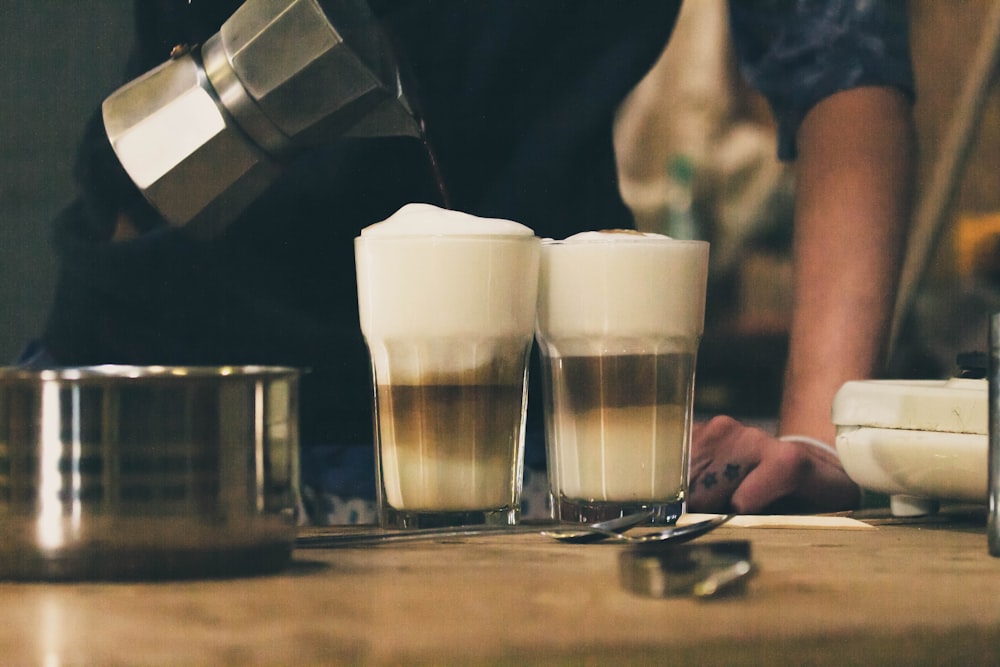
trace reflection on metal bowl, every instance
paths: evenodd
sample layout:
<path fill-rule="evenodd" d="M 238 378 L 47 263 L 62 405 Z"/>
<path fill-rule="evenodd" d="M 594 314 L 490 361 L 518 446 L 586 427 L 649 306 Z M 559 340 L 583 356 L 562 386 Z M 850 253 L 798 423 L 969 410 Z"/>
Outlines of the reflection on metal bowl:
<path fill-rule="evenodd" d="M 277 570 L 288 563 L 295 537 L 298 496 L 298 370 L 278 367 L 175 367 L 99 366 L 48 370 L 0 369 L 0 535 L 0 578 L 53 580 L 171 578 L 234 576 Z"/>

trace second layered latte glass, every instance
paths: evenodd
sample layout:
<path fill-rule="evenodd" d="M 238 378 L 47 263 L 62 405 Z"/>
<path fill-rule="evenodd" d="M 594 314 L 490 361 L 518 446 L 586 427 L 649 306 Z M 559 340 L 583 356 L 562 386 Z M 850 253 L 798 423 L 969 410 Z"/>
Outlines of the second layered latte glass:
<path fill-rule="evenodd" d="M 540 270 L 537 336 L 542 358 L 549 486 L 553 517 L 563 521 L 598 521 L 638 511 L 652 511 L 654 523 L 674 523 L 683 510 L 687 489 L 696 355 L 703 330 L 709 243 L 624 231 L 583 233 L 563 241 L 543 241 Z"/>

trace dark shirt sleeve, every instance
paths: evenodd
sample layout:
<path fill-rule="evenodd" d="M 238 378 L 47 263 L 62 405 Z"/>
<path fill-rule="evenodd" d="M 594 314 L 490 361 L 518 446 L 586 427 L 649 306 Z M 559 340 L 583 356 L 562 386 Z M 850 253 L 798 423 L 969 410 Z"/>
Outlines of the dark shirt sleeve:
<path fill-rule="evenodd" d="M 816 103 L 837 92 L 864 86 L 895 86 L 914 99 L 914 85 L 909 46 L 908 13 L 905 0 L 730 0 L 730 21 L 734 45 L 743 77 L 767 98 L 778 125 L 778 156 L 784 160 L 794 159 L 796 152 L 795 137 L 803 118 Z"/>

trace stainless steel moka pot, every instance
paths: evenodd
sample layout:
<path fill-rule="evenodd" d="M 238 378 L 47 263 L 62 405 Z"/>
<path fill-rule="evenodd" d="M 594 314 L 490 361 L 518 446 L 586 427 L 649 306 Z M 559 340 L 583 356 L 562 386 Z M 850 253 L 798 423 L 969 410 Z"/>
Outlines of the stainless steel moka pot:
<path fill-rule="evenodd" d="M 283 164 L 305 149 L 330 143 L 344 136 L 420 136 L 420 128 L 402 92 L 395 63 L 373 15 L 363 0 L 247 0 L 203 46 L 176 48 L 169 61 L 120 88 L 104 101 L 102 111 L 107 136 L 122 166 L 147 199 L 171 225 L 186 227 L 200 236 L 211 236 L 227 226 L 279 176 Z"/>

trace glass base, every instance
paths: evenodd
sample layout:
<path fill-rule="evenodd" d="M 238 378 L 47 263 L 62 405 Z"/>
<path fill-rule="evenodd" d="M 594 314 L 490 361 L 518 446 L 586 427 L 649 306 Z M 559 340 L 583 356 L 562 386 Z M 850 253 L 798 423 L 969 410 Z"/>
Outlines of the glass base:
<path fill-rule="evenodd" d="M 551 517 L 559 522 L 572 523 L 591 523 L 613 519 L 623 516 L 643 512 L 653 512 L 648 523 L 654 525 L 674 525 L 684 510 L 684 499 L 661 502 L 637 501 L 594 501 L 574 500 L 550 494 Z"/>
<path fill-rule="evenodd" d="M 403 529 L 415 529 L 488 525 L 495 526 L 516 525 L 520 517 L 520 507 L 493 510 L 449 511 L 432 511 L 400 510 L 387 506 L 380 506 L 379 511 L 379 523 L 382 528 Z"/>

